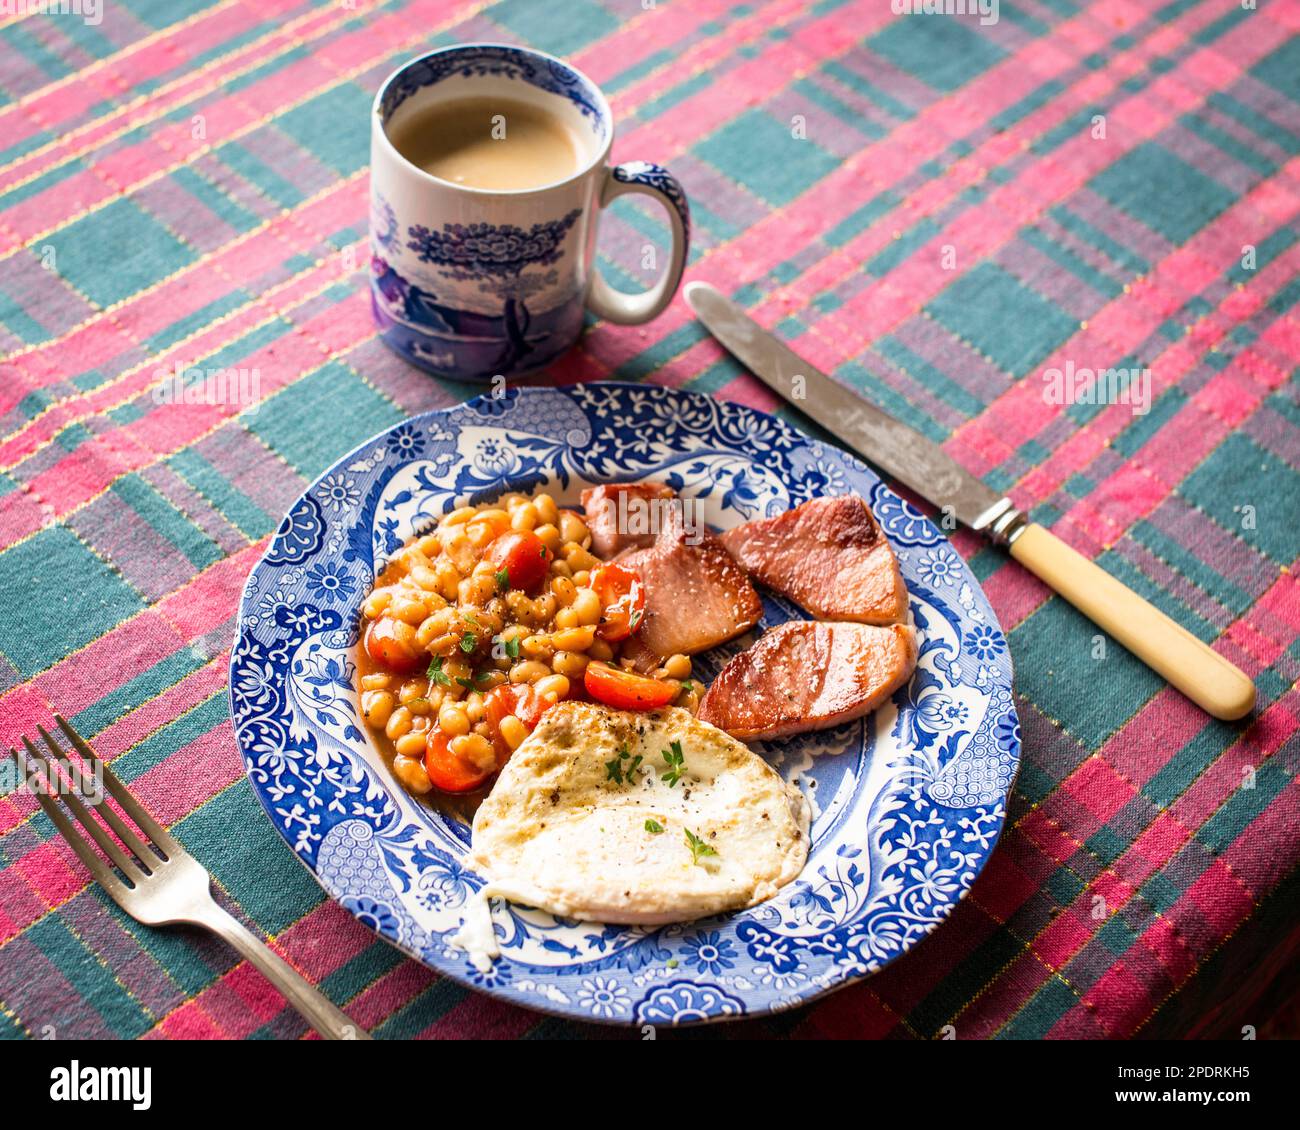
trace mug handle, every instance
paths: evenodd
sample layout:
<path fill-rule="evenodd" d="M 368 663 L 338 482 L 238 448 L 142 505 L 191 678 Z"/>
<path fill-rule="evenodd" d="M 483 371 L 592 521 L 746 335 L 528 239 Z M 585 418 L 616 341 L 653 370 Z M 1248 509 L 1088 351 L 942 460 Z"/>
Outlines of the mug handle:
<path fill-rule="evenodd" d="M 609 285 L 594 267 L 587 302 L 590 309 L 600 317 L 617 324 L 636 324 L 646 322 L 661 313 L 672 299 L 681 280 L 689 249 L 690 226 L 689 207 L 681 186 L 667 169 L 651 162 L 633 161 L 608 168 L 600 203 L 602 210 L 619 196 L 630 193 L 641 193 L 657 199 L 667 210 L 672 232 L 670 261 L 662 276 L 650 289 L 637 294 L 628 294 Z"/>

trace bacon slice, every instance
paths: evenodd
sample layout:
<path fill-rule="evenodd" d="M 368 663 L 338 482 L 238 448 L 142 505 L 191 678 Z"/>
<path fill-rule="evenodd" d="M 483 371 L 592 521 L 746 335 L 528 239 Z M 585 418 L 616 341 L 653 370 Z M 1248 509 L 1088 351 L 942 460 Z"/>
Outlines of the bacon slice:
<path fill-rule="evenodd" d="M 666 508 L 660 534 L 651 548 L 632 551 L 619 558 L 620 564 L 639 573 L 646 595 L 645 613 L 633 638 L 660 659 L 679 653 L 692 654 L 709 649 L 752 628 L 762 616 L 762 603 L 745 573 L 713 534 L 702 532 L 693 539 L 686 533 L 677 507 Z M 647 652 L 637 649 L 643 659 Z"/>
<path fill-rule="evenodd" d="M 855 494 L 813 500 L 772 518 L 749 521 L 722 534 L 721 542 L 753 577 L 799 604 L 817 619 L 882 624 L 906 621 L 909 599 L 894 554 L 864 500 Z"/>
<path fill-rule="evenodd" d="M 626 549 L 651 547 L 656 539 L 657 523 L 653 524 L 649 520 L 655 501 L 674 498 L 676 493 L 666 485 L 647 482 L 606 484 L 584 490 L 581 496 L 587 526 L 592 536 L 591 552 L 607 560 Z M 623 521 L 620 520 L 620 495 L 622 499 Z"/>
<path fill-rule="evenodd" d="M 878 626 L 847 622 L 791 621 L 770 630 L 752 647 L 732 659 L 718 675 L 700 705 L 698 717 L 742 740 L 767 740 L 838 725 L 864 716 L 882 703 L 909 678 L 916 664 L 916 645 L 912 627 L 902 624 Z"/>

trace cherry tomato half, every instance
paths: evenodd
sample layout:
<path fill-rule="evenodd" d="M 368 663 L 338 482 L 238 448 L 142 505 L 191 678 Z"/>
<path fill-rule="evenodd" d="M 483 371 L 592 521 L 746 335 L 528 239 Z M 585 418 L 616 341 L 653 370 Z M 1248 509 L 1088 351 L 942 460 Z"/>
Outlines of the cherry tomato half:
<path fill-rule="evenodd" d="M 485 716 L 492 729 L 499 763 L 503 764 L 509 757 L 512 751 L 499 732 L 502 718 L 512 714 L 531 732 L 536 726 L 545 712 L 552 704 L 536 692 L 532 686 L 525 684 L 504 684 L 495 688 L 485 696 Z"/>
<path fill-rule="evenodd" d="M 602 608 L 601 620 L 596 634 L 607 641 L 617 641 L 625 639 L 635 631 L 644 613 L 646 600 L 643 586 L 637 572 L 609 562 L 598 567 L 591 575 L 590 586 L 599 598 Z"/>
<path fill-rule="evenodd" d="M 529 592 L 535 590 L 547 576 L 552 554 L 535 534 L 530 531 L 511 530 L 498 536 L 488 547 L 485 558 L 491 565 L 495 574 L 505 570 L 507 587 Z"/>
<path fill-rule="evenodd" d="M 385 616 L 372 622 L 367 629 L 365 637 L 365 649 L 373 661 L 393 673 L 402 674 L 412 673 L 423 666 L 426 661 L 416 642 L 414 629 L 404 622 Z"/>
<path fill-rule="evenodd" d="M 450 747 L 451 738 L 439 727 L 435 727 L 429 732 L 426 742 L 425 769 L 435 788 L 448 793 L 461 793 L 471 791 L 481 786 L 495 770 L 495 766 L 485 771 L 475 764 L 457 755 Z"/>
<path fill-rule="evenodd" d="M 587 667 L 584 678 L 585 688 L 592 698 L 606 705 L 621 709 L 651 710 L 668 705 L 677 695 L 679 689 L 666 682 L 625 671 L 602 662 L 590 662 Z"/>

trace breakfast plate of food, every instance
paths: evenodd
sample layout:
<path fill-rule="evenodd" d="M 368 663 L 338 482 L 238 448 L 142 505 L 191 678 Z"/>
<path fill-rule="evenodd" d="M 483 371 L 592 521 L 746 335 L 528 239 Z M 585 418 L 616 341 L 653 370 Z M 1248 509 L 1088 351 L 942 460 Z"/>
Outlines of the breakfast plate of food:
<path fill-rule="evenodd" d="M 242 596 L 229 680 L 234 729 L 251 785 L 277 830 L 332 897 L 381 936 L 441 973 L 518 1004 L 593 1021 L 671 1025 L 740 1017 L 796 1006 L 881 968 L 929 933 L 967 891 L 995 845 L 1020 757 L 1007 642 L 974 576 L 938 529 L 855 458 L 762 412 L 661 386 L 596 383 L 504 391 L 400 423 L 339 461 L 296 501 Z"/>

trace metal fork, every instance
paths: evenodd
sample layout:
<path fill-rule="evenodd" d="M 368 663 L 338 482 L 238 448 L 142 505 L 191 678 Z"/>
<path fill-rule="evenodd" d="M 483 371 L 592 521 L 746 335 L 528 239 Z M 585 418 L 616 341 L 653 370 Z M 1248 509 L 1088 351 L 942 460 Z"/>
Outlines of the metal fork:
<path fill-rule="evenodd" d="M 354 1023 L 277 954 L 212 899 L 209 873 L 156 821 L 66 720 L 57 714 L 54 718 L 85 764 L 75 762 L 43 726 L 36 728 L 53 756 L 42 755 L 27 736 L 21 740 L 25 751 L 9 750 L 20 768 L 31 777 L 36 766 L 43 779 L 34 789 L 44 811 L 102 887 L 127 914 L 147 926 L 182 923 L 204 927 L 225 940 L 257 968 L 325 1039 L 372 1039 L 367 1032 Z M 112 809 L 85 766 L 100 774 L 109 794 L 143 834 L 143 838 Z M 112 864 L 105 861 L 76 829 L 55 798 L 57 794 Z M 78 795 L 86 798 L 118 839 L 110 837 Z M 60 769 L 74 791 L 58 787 Z"/>

